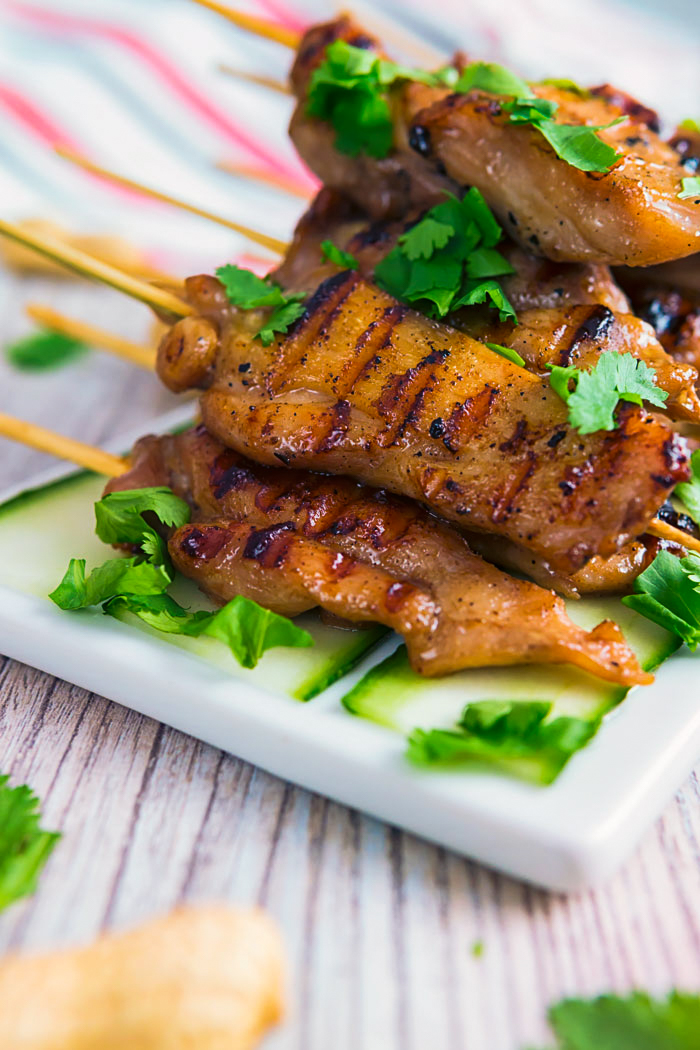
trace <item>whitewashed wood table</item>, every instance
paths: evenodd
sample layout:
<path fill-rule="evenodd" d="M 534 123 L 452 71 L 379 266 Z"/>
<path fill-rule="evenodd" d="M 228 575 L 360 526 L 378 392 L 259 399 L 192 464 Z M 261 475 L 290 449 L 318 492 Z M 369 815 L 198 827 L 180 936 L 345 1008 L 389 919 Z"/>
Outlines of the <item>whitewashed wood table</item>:
<path fill-rule="evenodd" d="M 290 962 L 289 1020 L 265 1045 L 271 1050 L 504 1050 L 547 1045 L 546 1007 L 560 997 L 642 987 L 661 992 L 671 986 L 700 991 L 700 788 L 696 774 L 687 781 L 619 874 L 601 889 L 567 897 L 540 892 L 277 779 L 208 746 L 40 672 L 0 657 L 0 770 L 32 785 L 42 799 L 46 826 L 64 832 L 34 897 L 0 916 L 0 950 L 31 949 L 90 940 L 100 929 L 133 923 L 185 901 L 228 900 L 263 904 L 282 924 Z M 175 400 L 149 376 L 97 352 L 74 366 L 41 375 L 19 374 L 0 364 L 1 408 L 93 442 L 102 441 L 172 406 Z M 36 297 L 137 339 L 146 335 L 147 312 L 111 293 L 85 285 L 17 280 L 0 275 L 0 340 L 4 343 L 24 330 L 20 302 Z M 48 464 L 45 458 L 4 442 L 0 442 L 0 488 L 36 473 Z"/>

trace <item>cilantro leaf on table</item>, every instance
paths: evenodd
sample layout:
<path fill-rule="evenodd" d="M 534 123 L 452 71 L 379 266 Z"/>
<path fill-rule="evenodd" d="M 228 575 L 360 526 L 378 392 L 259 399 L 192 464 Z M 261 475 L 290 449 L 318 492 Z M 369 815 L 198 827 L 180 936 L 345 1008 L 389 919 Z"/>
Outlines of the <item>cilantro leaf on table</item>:
<path fill-rule="evenodd" d="M 495 352 L 506 358 L 513 363 L 521 367 L 526 367 L 526 362 L 517 351 L 509 347 L 494 343 L 486 343 L 485 345 L 490 349 Z"/>
<path fill-rule="evenodd" d="M 614 413 L 620 399 L 641 405 L 645 400 L 658 407 L 663 407 L 669 395 L 657 386 L 655 381 L 656 371 L 629 353 L 621 354 L 614 351 L 607 351 L 601 354 L 594 368 L 589 371 L 583 371 L 573 366 L 547 366 L 551 369 L 550 382 L 553 389 L 568 405 L 570 424 L 583 435 L 601 430 L 613 430 L 616 426 Z M 575 385 L 573 390 L 570 385 L 573 380 Z"/>
<path fill-rule="evenodd" d="M 344 269 L 354 270 L 358 268 L 358 261 L 351 253 L 344 251 L 339 248 L 330 240 L 324 240 L 321 244 L 321 248 L 322 258 Z"/>
<path fill-rule="evenodd" d="M 263 654 L 269 649 L 276 647 L 308 647 L 314 644 L 310 634 L 287 618 L 262 607 L 252 600 L 238 595 L 219 610 L 211 613 L 201 611 L 191 614 L 167 594 L 148 596 L 120 596 L 107 604 L 105 611 L 112 615 L 125 611 L 133 613 L 155 629 L 169 633 L 197 637 L 204 635 L 217 639 L 226 645 L 241 666 L 251 669 L 255 667 Z"/>
<path fill-rule="evenodd" d="M 399 80 L 410 80 L 436 86 L 449 86 L 457 73 L 449 67 L 432 74 L 383 59 L 373 51 L 356 47 L 342 40 L 336 40 L 327 47 L 323 61 L 311 74 L 307 96 L 307 113 L 330 123 L 336 132 L 335 146 L 341 152 L 354 157 L 362 152 L 379 159 L 387 156 L 393 145 L 393 123 L 388 99 L 390 87 Z"/>
<path fill-rule="evenodd" d="M 688 176 L 681 179 L 681 191 L 676 195 L 680 200 L 696 197 L 700 199 L 700 176 Z"/>
<path fill-rule="evenodd" d="M 271 308 L 271 312 L 255 334 L 266 347 L 273 341 L 275 333 L 286 333 L 291 325 L 304 313 L 305 293 L 285 293 L 270 277 L 260 278 L 251 271 L 231 263 L 216 269 L 216 275 L 223 285 L 229 300 L 232 304 L 244 310 Z"/>
<path fill-rule="evenodd" d="M 566 999 L 551 1007 L 549 1013 L 550 1024 L 557 1039 L 557 1050 L 697 1050 L 700 1027 L 700 997 L 674 991 L 666 1000 L 654 1000 L 645 992 L 635 992 L 628 996 L 604 995 L 592 1000 Z"/>
<path fill-rule="evenodd" d="M 622 598 L 622 602 L 642 615 L 680 637 L 694 651 L 700 643 L 700 557 L 692 553 L 681 559 L 662 549 L 647 569 L 636 578 L 633 593 Z"/>
<path fill-rule="evenodd" d="M 432 208 L 416 223 L 399 237 L 396 245 L 375 268 L 375 279 L 378 285 L 397 298 L 414 305 L 429 316 L 441 318 L 458 307 L 483 303 L 498 309 L 501 320 L 516 320 L 515 313 L 496 278 L 513 272 L 512 267 L 495 247 L 502 235 L 502 230 L 478 189 L 472 187 L 461 200 L 451 195 L 443 202 Z"/>
<path fill-rule="evenodd" d="M 540 782 L 549 783 L 554 780 L 573 753 L 583 747 L 597 730 L 597 722 L 564 716 L 547 721 L 552 705 L 543 701 L 484 700 L 467 705 L 455 729 L 414 730 L 409 738 L 407 754 L 411 761 L 420 765 L 450 765 L 488 760 L 497 762 L 536 763 L 536 775 Z"/>
<path fill-rule="evenodd" d="M 23 371 L 43 371 L 59 367 L 69 363 L 82 356 L 88 349 L 87 344 L 73 337 L 47 329 L 42 329 L 14 342 L 5 348 L 5 356 L 9 363 L 16 368 Z"/>
<path fill-rule="evenodd" d="M 12 788 L 8 783 L 8 777 L 0 775 L 0 911 L 21 898 L 34 893 L 39 874 L 59 838 L 59 834 L 43 830 L 39 827 L 40 815 L 38 809 L 38 800 L 29 787 L 25 785 Z"/>
<path fill-rule="evenodd" d="M 696 449 L 691 455 L 690 459 L 691 479 L 687 482 L 679 483 L 675 488 L 673 494 L 681 500 L 691 517 L 696 523 L 700 524 L 700 449 Z"/>

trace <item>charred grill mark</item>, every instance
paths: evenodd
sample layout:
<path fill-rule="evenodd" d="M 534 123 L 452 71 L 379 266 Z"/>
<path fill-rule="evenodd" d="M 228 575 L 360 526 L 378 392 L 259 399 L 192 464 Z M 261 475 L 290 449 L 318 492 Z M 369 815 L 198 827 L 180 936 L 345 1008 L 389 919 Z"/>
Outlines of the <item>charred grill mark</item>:
<path fill-rule="evenodd" d="M 499 446 L 499 450 L 505 452 L 516 452 L 525 439 L 527 428 L 527 421 L 522 417 L 517 423 L 513 433 L 510 438 L 503 442 Z"/>
<path fill-rule="evenodd" d="M 491 516 L 494 523 L 499 524 L 503 523 L 514 513 L 516 499 L 525 491 L 528 481 L 535 469 L 537 458 L 533 451 L 529 451 L 525 460 L 521 463 L 520 468 L 505 487 L 501 495 L 496 502 Z"/>
<path fill-rule="evenodd" d="M 252 530 L 244 548 L 243 555 L 245 559 L 257 561 L 262 568 L 278 568 L 284 563 L 292 538 L 291 534 L 296 532 L 295 522 L 289 521 L 280 524 L 257 530 Z"/>
<path fill-rule="evenodd" d="M 329 451 L 341 444 L 344 437 L 347 432 L 351 413 L 351 406 L 348 400 L 339 400 L 331 409 L 329 413 L 329 422 L 327 431 L 321 438 L 317 445 L 317 452 L 323 452 Z"/>
<path fill-rule="evenodd" d="M 558 363 L 563 366 L 569 365 L 573 356 L 582 344 L 588 340 L 593 341 L 605 339 L 615 321 L 615 315 L 608 307 L 598 303 L 592 307 L 587 318 L 576 330 L 569 346 L 561 350 Z"/>
<path fill-rule="evenodd" d="M 664 459 L 672 478 L 673 483 L 675 484 L 686 479 L 688 475 L 688 456 L 686 448 L 682 439 L 679 435 L 673 433 L 663 444 L 662 450 Z"/>
<path fill-rule="evenodd" d="M 205 526 L 201 528 L 193 526 L 186 529 L 179 539 L 180 551 L 189 558 L 208 561 L 214 558 L 221 550 L 229 538 L 229 531 L 219 526 Z"/>
<path fill-rule="evenodd" d="M 392 374 L 382 389 L 377 402 L 377 408 L 380 415 L 388 421 L 388 426 L 379 438 L 381 445 L 389 445 L 398 439 L 399 431 L 402 435 L 410 421 L 414 427 L 417 423 L 426 389 L 436 381 L 433 366 L 442 364 L 449 355 L 449 350 L 433 350 L 414 366 L 402 374 Z"/>
<path fill-rule="evenodd" d="M 413 598 L 418 591 L 416 587 L 410 584 L 402 582 L 395 582 L 387 590 L 385 597 L 385 606 L 388 612 L 394 614 L 398 612 L 400 608 Z"/>
<path fill-rule="evenodd" d="M 636 122 L 644 124 L 654 133 L 659 134 L 661 130 L 659 116 L 655 111 L 644 105 L 627 93 L 608 84 L 603 84 L 590 89 L 590 93 L 595 96 L 604 99 L 621 110 L 623 114 L 627 115 Z"/>
<path fill-rule="evenodd" d="M 357 564 L 352 558 L 348 557 L 341 553 L 336 553 L 331 555 L 328 565 L 329 576 L 336 581 L 340 581 L 352 573 L 355 569 Z"/>
<path fill-rule="evenodd" d="M 442 435 L 443 443 L 449 451 L 455 454 L 459 452 L 489 416 L 498 391 L 497 389 L 487 384 L 479 393 L 457 405 L 447 420 L 442 422 Z M 433 433 L 437 421 L 433 421 L 430 432 Z"/>
<path fill-rule="evenodd" d="M 381 316 L 371 322 L 355 343 L 353 359 L 349 363 L 342 377 L 342 381 L 336 385 L 336 392 L 340 395 L 346 395 L 352 391 L 359 380 L 364 375 L 368 365 L 383 350 L 391 346 L 393 332 L 406 315 L 408 308 L 399 303 L 385 308 Z"/>
<path fill-rule="evenodd" d="M 227 449 L 218 455 L 210 466 L 209 475 L 209 484 L 215 498 L 221 500 L 232 491 L 238 491 L 247 486 L 258 484 L 259 480 L 250 470 L 240 465 L 239 457 L 233 450 Z"/>

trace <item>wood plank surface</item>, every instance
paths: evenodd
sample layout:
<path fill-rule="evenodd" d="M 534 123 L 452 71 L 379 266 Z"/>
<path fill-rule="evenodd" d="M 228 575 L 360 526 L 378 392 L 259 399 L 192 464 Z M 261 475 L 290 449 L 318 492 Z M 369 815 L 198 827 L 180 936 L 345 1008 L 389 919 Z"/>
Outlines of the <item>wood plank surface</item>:
<path fill-rule="evenodd" d="M 696 774 L 688 779 L 621 871 L 600 889 L 571 896 L 540 892 L 279 780 L 225 754 L 112 703 L 8 659 L 0 658 L 0 770 L 32 785 L 42 799 L 46 825 L 64 833 L 33 898 L 0 916 L 0 950 L 46 947 L 90 940 L 101 928 L 122 926 L 169 909 L 181 900 L 257 902 L 269 909 L 283 927 L 290 960 L 290 1017 L 267 1043 L 268 1050 L 509 1050 L 547 1045 L 546 1006 L 560 997 L 636 987 L 700 989 L 700 786 Z M 39 376 L 17 373 L 0 363 L 1 408 L 90 441 L 100 442 L 176 403 L 150 376 L 96 353 L 75 365 Z M 146 310 L 87 285 L 18 280 L 0 277 L 0 341 L 22 332 L 20 301 L 32 296 L 139 339 L 149 328 Z M 32 475 L 49 463 L 45 458 L 0 441 L 0 487 Z"/>

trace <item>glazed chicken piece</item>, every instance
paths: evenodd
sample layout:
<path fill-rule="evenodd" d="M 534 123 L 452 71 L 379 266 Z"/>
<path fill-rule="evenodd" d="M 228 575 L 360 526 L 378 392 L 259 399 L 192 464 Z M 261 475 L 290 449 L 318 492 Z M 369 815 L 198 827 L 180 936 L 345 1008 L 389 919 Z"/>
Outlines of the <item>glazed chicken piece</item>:
<path fill-rule="evenodd" d="M 528 663 L 570 663 L 607 680 L 629 685 L 648 681 L 616 625 L 607 620 L 588 633 L 569 620 L 562 600 L 533 584 L 507 576 L 472 553 L 458 531 L 439 522 L 416 505 L 344 479 L 258 466 L 213 439 L 202 426 L 177 436 L 145 437 L 134 447 L 132 470 L 108 483 L 107 492 L 166 484 L 191 505 L 195 521 L 173 532 L 168 546 L 175 566 L 218 603 L 242 594 L 281 614 L 295 616 L 316 606 L 355 623 L 380 622 L 402 634 L 414 669 L 424 675 L 443 675 L 463 668 Z"/>
<path fill-rule="evenodd" d="M 531 85 L 534 96 L 559 104 L 554 120 L 562 124 L 602 126 L 620 119 L 620 123 L 599 132 L 600 138 L 618 152 L 620 158 L 608 174 L 581 171 L 559 158 L 541 134 L 529 124 L 514 124 L 502 107 L 507 98 L 472 89 L 468 94 L 451 94 L 448 89 L 403 81 L 393 91 L 394 143 L 392 152 L 383 160 L 342 155 L 334 148 L 334 129 L 306 113 L 306 95 L 312 70 L 322 61 L 327 45 L 338 38 L 368 49 L 380 50 L 376 43 L 345 17 L 311 29 L 303 38 L 292 73 L 292 88 L 299 101 L 289 131 L 302 158 L 325 184 L 348 193 L 375 218 L 399 217 L 412 207 L 427 207 L 437 203 L 444 191 L 476 185 L 512 237 L 525 247 L 554 260 L 636 266 L 650 265 L 684 257 L 700 250 L 700 206 L 692 199 L 680 200 L 681 179 L 690 173 L 683 155 L 659 137 L 656 114 L 608 85 L 593 90 L 588 97 L 550 85 Z"/>
<path fill-rule="evenodd" d="M 673 419 L 700 422 L 700 402 L 696 389 L 698 374 L 693 361 L 679 359 L 666 353 L 649 324 L 632 315 L 628 300 L 613 279 L 608 266 L 556 263 L 534 257 L 509 241 L 498 247 L 517 272 L 500 280 L 505 293 L 518 315 L 518 324 L 500 323 L 495 313 L 485 308 L 469 307 L 450 316 L 446 321 L 477 340 L 511 347 L 521 355 L 530 370 L 542 376 L 548 375 L 548 365 L 575 365 L 581 368 L 593 368 L 602 352 L 631 353 L 656 370 L 656 383 L 670 395 L 665 408 Z M 299 291 L 313 287 L 338 269 L 322 262 L 321 243 L 327 239 L 354 256 L 363 275 L 371 277 L 377 264 L 388 254 L 401 234 L 419 218 L 416 214 L 399 223 L 366 223 L 347 197 L 323 189 L 299 222 L 290 249 L 273 276 L 286 290 Z"/>
<path fill-rule="evenodd" d="M 581 436 L 567 424 L 567 408 L 547 383 L 464 335 L 413 312 L 355 274 L 346 272 L 324 282 L 308 302 L 305 314 L 289 335 L 265 347 L 254 337 L 264 316 L 260 311 L 237 312 L 214 277 L 190 278 L 185 287 L 196 314 L 177 323 L 161 342 L 157 372 L 171 390 L 207 387 L 201 403 L 203 421 L 217 438 L 256 461 L 341 474 L 415 498 L 443 517 L 474 531 L 497 534 L 546 560 L 554 570 L 572 573 L 595 554 L 610 555 L 641 533 L 677 482 L 688 478 L 687 446 L 662 419 L 627 403 L 619 409 L 617 430 Z"/>

